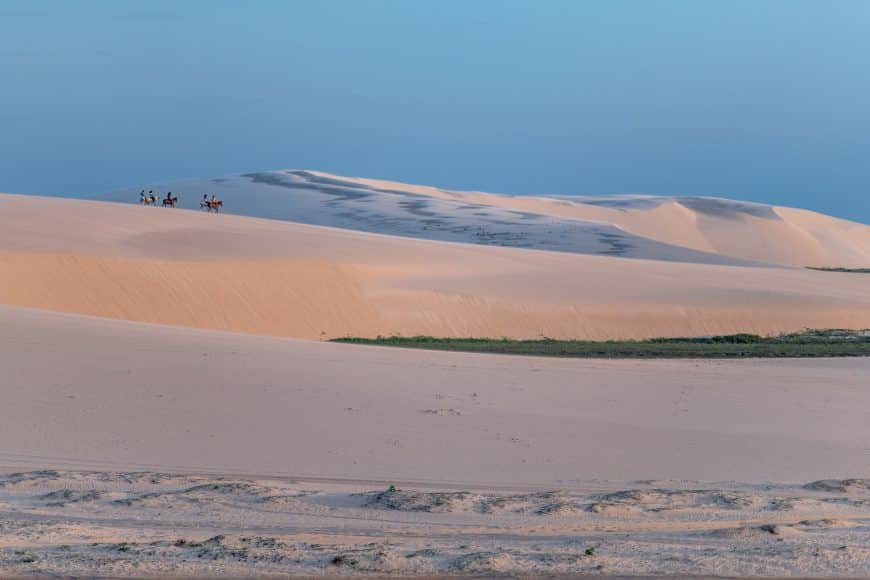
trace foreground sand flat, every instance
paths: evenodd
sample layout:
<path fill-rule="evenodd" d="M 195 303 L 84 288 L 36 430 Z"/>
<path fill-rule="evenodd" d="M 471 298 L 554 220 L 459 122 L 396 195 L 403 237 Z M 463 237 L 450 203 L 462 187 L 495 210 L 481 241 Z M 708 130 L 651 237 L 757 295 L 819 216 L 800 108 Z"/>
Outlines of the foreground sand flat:
<path fill-rule="evenodd" d="M 816 479 L 866 476 L 870 460 L 870 392 L 867 388 L 870 359 L 699 361 L 622 361 L 547 359 L 365 347 L 183 329 L 2 307 L 0 337 L 4 403 L 0 408 L 0 463 L 16 467 L 137 468 L 432 482 L 561 485 L 590 480 L 676 479 L 801 482 Z"/>
<path fill-rule="evenodd" d="M 785 267 L 751 267 L 632 259 L 418 240 L 277 221 L 98 202 L 0 195 L 0 303 L 146 322 L 301 338 L 387 335 L 488 336 L 608 339 L 721 334 L 740 332 L 772 333 L 822 327 L 870 328 L 870 277 Z"/>

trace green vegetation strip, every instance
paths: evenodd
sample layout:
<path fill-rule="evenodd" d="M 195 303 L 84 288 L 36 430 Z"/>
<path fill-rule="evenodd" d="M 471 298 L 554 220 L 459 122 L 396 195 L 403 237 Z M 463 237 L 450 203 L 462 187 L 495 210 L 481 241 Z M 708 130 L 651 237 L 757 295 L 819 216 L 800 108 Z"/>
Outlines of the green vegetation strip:
<path fill-rule="evenodd" d="M 804 332 L 766 337 L 749 334 L 741 334 L 696 338 L 664 338 L 644 340 L 596 341 L 562 340 L 549 339 L 523 340 L 480 338 L 438 338 L 422 336 L 410 337 L 397 336 L 370 338 L 346 337 L 332 340 L 336 342 L 437 350 L 543 356 L 593 358 L 777 358 L 870 356 L 870 330 L 859 331 L 845 330 L 809 330 Z"/>
<path fill-rule="evenodd" d="M 829 272 L 859 273 L 864 274 L 870 274 L 870 268 L 853 268 L 831 267 L 816 267 L 808 266 L 807 269 Z"/>

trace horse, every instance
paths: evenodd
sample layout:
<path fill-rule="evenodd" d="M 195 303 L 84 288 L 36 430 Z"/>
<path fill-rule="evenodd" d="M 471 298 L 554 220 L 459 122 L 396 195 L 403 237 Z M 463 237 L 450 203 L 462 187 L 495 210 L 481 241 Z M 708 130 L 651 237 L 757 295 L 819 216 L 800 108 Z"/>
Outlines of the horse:
<path fill-rule="evenodd" d="M 209 200 L 203 200 L 200 204 L 201 209 L 205 209 L 209 212 L 213 211 L 218 213 L 223 204 L 222 200 L 217 200 L 213 201 Z"/>
<path fill-rule="evenodd" d="M 175 207 L 178 201 L 178 196 L 174 197 L 168 196 L 162 200 L 163 207 Z"/>
<path fill-rule="evenodd" d="M 155 194 L 151 194 L 139 198 L 142 205 L 156 205 L 158 198 Z"/>

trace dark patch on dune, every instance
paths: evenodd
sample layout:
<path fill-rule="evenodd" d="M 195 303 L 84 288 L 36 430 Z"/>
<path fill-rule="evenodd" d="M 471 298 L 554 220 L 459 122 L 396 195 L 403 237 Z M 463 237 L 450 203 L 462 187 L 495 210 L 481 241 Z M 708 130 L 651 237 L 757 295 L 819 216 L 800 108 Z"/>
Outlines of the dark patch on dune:
<path fill-rule="evenodd" d="M 387 491 L 362 494 L 365 498 L 364 506 L 399 511 L 424 512 L 453 512 L 458 503 L 463 501 L 471 495 L 467 492 L 421 492 L 398 490 Z"/>
<path fill-rule="evenodd" d="M 626 236 L 619 234 L 600 231 L 595 231 L 599 242 L 608 248 L 597 253 L 602 255 L 623 256 L 634 247 L 632 245 L 626 242 Z"/>
<path fill-rule="evenodd" d="M 0 480 L 0 487 L 22 483 L 40 481 L 57 480 L 60 476 L 59 472 L 51 470 L 38 470 L 36 471 L 12 473 Z"/>
<path fill-rule="evenodd" d="M 562 204 L 567 205 L 574 203 L 617 209 L 653 208 L 665 202 L 669 198 L 661 198 L 655 197 L 651 198 L 639 197 L 627 197 L 615 196 L 612 198 L 591 198 L 579 197 L 575 198 L 567 197 L 559 198 Z"/>
<path fill-rule="evenodd" d="M 407 200 L 399 201 L 397 205 L 414 215 L 425 217 L 433 217 L 441 215 L 437 212 L 429 210 L 429 202 L 424 199 L 418 199 L 414 200 Z"/>
<path fill-rule="evenodd" d="M 372 193 L 386 193 L 400 196 L 426 199 L 430 199 L 429 196 L 422 195 L 411 192 L 400 190 L 375 188 L 355 182 L 328 177 L 320 176 L 304 170 L 294 170 L 289 173 L 307 180 L 312 188 L 320 190 L 322 186 L 332 186 L 336 188 L 357 190 L 364 192 L 368 195 Z"/>
<path fill-rule="evenodd" d="M 750 540 L 773 536 L 777 537 L 798 535 L 802 532 L 796 529 L 792 526 L 779 524 L 763 524 L 758 526 L 744 526 L 732 528 L 722 528 L 707 532 L 705 534 L 715 538 L 728 539 L 741 539 Z"/>
<path fill-rule="evenodd" d="M 547 216 L 535 213 L 513 210 L 509 210 L 509 213 L 519 216 L 522 220 L 528 220 L 545 219 Z"/>
<path fill-rule="evenodd" d="M 282 174 L 273 172 L 262 172 L 258 173 L 241 174 L 241 176 L 249 179 L 255 183 L 261 183 L 296 190 L 314 190 L 334 197 L 338 200 L 345 201 L 357 201 L 364 200 L 373 194 L 369 191 L 362 191 L 358 188 L 343 185 L 339 187 L 331 186 L 327 184 L 320 184 L 310 181 L 306 183 L 298 183 L 286 180 Z M 292 172 L 293 174 L 298 175 L 305 172 Z"/>
<path fill-rule="evenodd" d="M 62 507 L 69 504 L 96 501 L 102 497 L 102 493 L 96 490 L 78 491 L 68 489 L 64 489 L 42 494 L 38 499 L 44 501 L 46 506 L 55 507 Z"/>
<path fill-rule="evenodd" d="M 491 513 L 499 511 L 505 512 L 530 514 L 542 516 L 551 515 L 567 515 L 584 511 L 586 507 L 575 498 L 558 491 L 545 491 L 522 494 L 517 494 L 504 496 L 488 495 L 481 498 L 477 508 L 480 513 Z"/>
<path fill-rule="evenodd" d="M 317 175 L 308 171 L 302 170 L 293 170 L 288 173 L 304 179 L 308 182 L 313 184 L 335 186 L 350 189 L 360 189 L 370 191 L 373 189 L 368 186 L 350 181 Z"/>
<path fill-rule="evenodd" d="M 257 503 L 255 502 L 279 503 L 285 500 L 290 501 L 299 496 L 295 494 L 282 494 L 271 488 L 247 482 L 221 481 L 216 481 L 192 486 L 179 490 L 148 492 L 112 501 L 117 505 L 131 506 L 139 504 L 153 504 L 157 502 L 169 505 L 180 503 L 191 504 L 210 504 L 220 501 Z"/>
<path fill-rule="evenodd" d="M 674 199 L 678 203 L 699 213 L 727 219 L 738 219 L 744 215 L 773 220 L 781 220 L 771 206 L 746 202 L 706 197 L 680 197 Z"/>
<path fill-rule="evenodd" d="M 625 490 L 599 495 L 588 506 L 588 510 L 597 513 L 605 513 L 617 508 L 625 508 L 642 511 L 653 512 L 691 508 L 714 507 L 736 510 L 753 506 L 758 500 L 755 496 L 745 493 L 720 490 L 686 490 L 651 489 L 647 490 Z"/>
<path fill-rule="evenodd" d="M 486 514 L 507 513 L 519 513 L 538 516 L 563 516 L 582 513 L 586 509 L 582 499 L 557 491 L 549 491 L 507 495 L 488 494 L 480 495 L 464 491 L 444 492 L 428 492 L 397 490 L 382 491 L 360 494 L 364 499 L 364 506 L 398 511 L 437 513 L 453 513 L 457 512 Z"/>
<path fill-rule="evenodd" d="M 807 490 L 842 493 L 863 493 L 870 492 L 870 479 L 856 478 L 848 479 L 836 479 L 820 480 L 809 483 L 803 486 Z"/>

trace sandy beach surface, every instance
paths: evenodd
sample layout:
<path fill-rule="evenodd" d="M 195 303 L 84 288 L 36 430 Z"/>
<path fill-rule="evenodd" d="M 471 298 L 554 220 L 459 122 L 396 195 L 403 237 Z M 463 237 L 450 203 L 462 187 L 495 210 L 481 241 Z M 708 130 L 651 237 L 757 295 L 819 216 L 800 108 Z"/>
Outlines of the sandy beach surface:
<path fill-rule="evenodd" d="M 172 186 L 189 210 L 0 194 L 0 576 L 233 576 L 646 575 L 810 577 L 867 577 L 870 568 L 870 358 L 781 360 L 578 360 L 392 349 L 326 342 L 329 337 L 401 334 L 609 339 L 870 327 L 870 275 L 807 270 L 804 266 L 868 266 L 868 227 L 805 211 L 709 198 L 519 198 L 283 170 Z M 195 209 L 205 183 L 214 188 L 239 215 L 209 214 Z"/>

